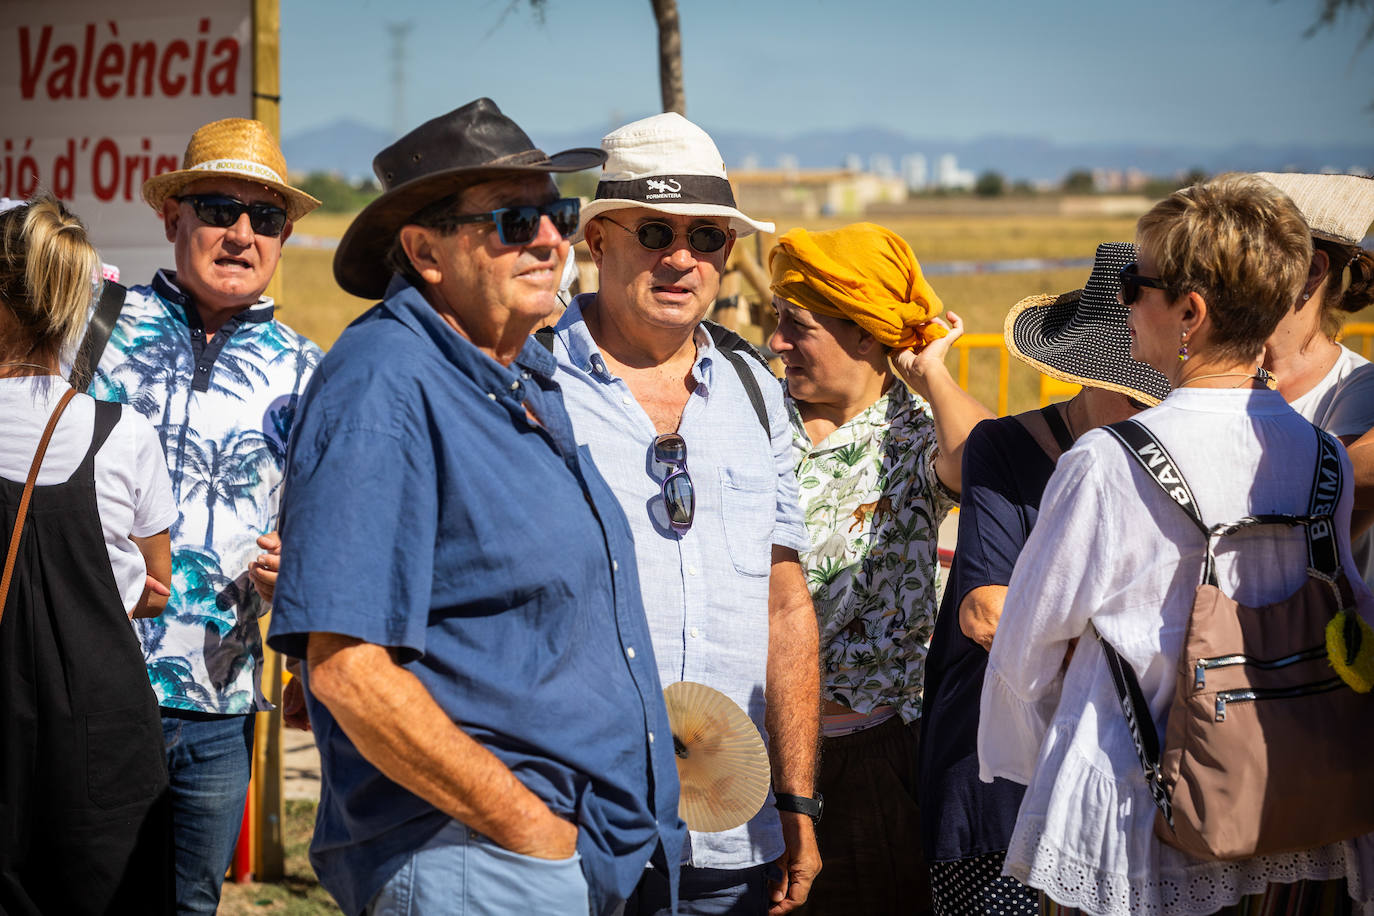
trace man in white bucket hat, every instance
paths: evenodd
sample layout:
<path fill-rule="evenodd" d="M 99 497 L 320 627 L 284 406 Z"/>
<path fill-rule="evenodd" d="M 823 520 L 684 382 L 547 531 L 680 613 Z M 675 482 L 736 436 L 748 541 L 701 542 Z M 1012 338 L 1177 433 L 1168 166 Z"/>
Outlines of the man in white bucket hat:
<path fill-rule="evenodd" d="M 727 256 L 736 238 L 773 227 L 738 210 L 718 148 L 704 131 L 674 112 L 622 126 L 601 141 L 607 158 L 594 200 L 582 210 L 581 228 L 600 274 L 600 290 L 576 297 L 558 324 L 551 344 L 577 440 L 587 446 L 629 518 L 661 681 L 700 681 L 725 693 L 747 711 L 768 742 L 775 794 L 747 824 L 721 832 L 691 832 L 683 851 L 679 914 L 787 913 L 804 902 L 820 865 L 813 832 L 821 801 L 813 796 L 819 698 L 817 623 L 796 552 L 808 546 L 790 455 L 790 432 L 778 383 L 740 338 L 702 319 L 715 300 Z M 627 916 L 669 912 L 668 890 L 662 877 L 648 871 L 626 906 Z"/>
<path fill-rule="evenodd" d="M 176 844 L 177 912 L 214 914 L 241 823 L 249 779 L 255 712 L 271 708 L 260 689 L 261 641 L 258 620 L 265 602 L 250 582 L 250 570 L 265 568 L 273 579 L 277 556 L 261 552 L 272 545 L 287 444 L 294 422 L 296 404 L 322 354 L 317 346 L 276 319 L 274 302 L 264 296 L 294 222 L 321 203 L 288 183 L 286 163 L 271 132 L 259 121 L 233 118 L 208 123 L 191 134 L 181 169 L 152 177 L 142 186 L 143 197 L 163 221 L 176 269 L 159 271 L 149 284 L 128 290 L 89 390 L 96 398 L 132 404 L 159 428 L 180 516 L 171 530 L 173 567 L 172 594 L 162 616 L 136 621 L 150 678 L 161 708 Z"/>

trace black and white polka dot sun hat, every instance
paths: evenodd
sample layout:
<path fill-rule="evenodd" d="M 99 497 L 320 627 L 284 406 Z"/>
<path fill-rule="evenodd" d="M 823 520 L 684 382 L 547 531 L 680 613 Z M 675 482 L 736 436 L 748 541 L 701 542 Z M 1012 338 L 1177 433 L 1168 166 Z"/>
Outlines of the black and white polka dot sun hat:
<path fill-rule="evenodd" d="M 1115 391 L 1153 407 L 1171 391 L 1167 379 L 1153 368 L 1130 357 L 1130 342 L 1125 320 L 1130 309 L 1118 301 L 1120 270 L 1137 259 L 1137 249 L 1132 243 L 1104 243 L 1098 246 L 1090 277 L 1084 288 L 1057 295 L 1042 294 L 1026 297 L 1013 306 L 1004 322 L 1004 337 L 1007 348 L 1014 356 L 1045 374 L 1064 382 Z"/>

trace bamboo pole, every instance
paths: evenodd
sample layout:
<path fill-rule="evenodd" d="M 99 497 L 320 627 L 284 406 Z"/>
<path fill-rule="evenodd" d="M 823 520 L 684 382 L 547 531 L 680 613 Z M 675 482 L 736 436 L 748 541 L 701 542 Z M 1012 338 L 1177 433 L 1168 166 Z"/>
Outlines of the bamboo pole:
<path fill-rule="evenodd" d="M 263 637 L 263 667 L 261 683 L 264 694 L 276 707 L 270 712 L 257 714 L 250 799 L 252 803 L 251 829 L 254 873 L 258 881 L 280 880 L 284 875 L 284 851 L 282 828 L 284 816 L 282 758 L 282 718 L 280 710 L 282 677 L 282 657 L 265 646 L 270 613 L 258 621 Z M 253 117 L 264 123 L 280 143 L 279 0 L 253 0 Z M 284 262 L 280 262 L 265 293 L 280 301 Z"/>

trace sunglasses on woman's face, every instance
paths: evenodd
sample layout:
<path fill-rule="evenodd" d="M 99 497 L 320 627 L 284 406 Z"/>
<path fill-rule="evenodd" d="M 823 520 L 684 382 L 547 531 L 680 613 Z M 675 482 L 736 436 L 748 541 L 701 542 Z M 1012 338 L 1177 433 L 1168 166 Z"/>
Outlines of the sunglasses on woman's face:
<path fill-rule="evenodd" d="M 1120 270 L 1119 275 L 1121 286 L 1119 297 L 1121 303 L 1128 306 L 1133 305 L 1139 297 L 1142 286 L 1162 290 L 1168 289 L 1161 279 L 1138 274 L 1138 262 L 1132 262 Z"/>
<path fill-rule="evenodd" d="M 550 203 L 538 206 L 528 205 L 500 208 L 484 213 L 456 216 L 451 218 L 453 223 L 468 223 L 491 222 L 495 224 L 499 241 L 503 246 L 514 246 L 527 245 L 538 236 L 542 218 L 548 216 L 561 237 L 566 239 L 575 232 L 578 225 L 580 212 L 580 198 L 562 198 Z"/>
<path fill-rule="evenodd" d="M 676 237 L 676 231 L 667 222 L 655 221 L 646 222 L 633 230 L 608 217 L 601 218 L 636 236 L 643 248 L 656 251 L 665 249 L 672 245 Z M 726 230 L 710 224 L 695 227 L 689 230 L 686 235 L 689 246 L 698 253 L 708 254 L 720 250 L 729 238 Z"/>
<path fill-rule="evenodd" d="M 250 226 L 255 234 L 270 237 L 280 236 L 288 220 L 287 211 L 281 207 L 264 202 L 246 203 L 235 198 L 217 194 L 198 194 L 176 197 L 178 201 L 188 203 L 199 221 L 217 228 L 228 228 L 234 225 L 244 213 L 248 213 Z"/>

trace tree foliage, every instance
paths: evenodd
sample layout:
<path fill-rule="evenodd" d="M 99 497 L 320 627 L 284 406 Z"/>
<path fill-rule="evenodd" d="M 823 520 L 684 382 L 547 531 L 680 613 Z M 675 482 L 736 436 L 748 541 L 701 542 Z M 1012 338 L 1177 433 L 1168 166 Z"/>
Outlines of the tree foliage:
<path fill-rule="evenodd" d="M 1005 190 L 1005 180 L 999 172 L 989 170 L 982 173 L 978 176 L 974 188 L 976 195 L 984 197 L 994 197 L 1002 195 Z"/>

